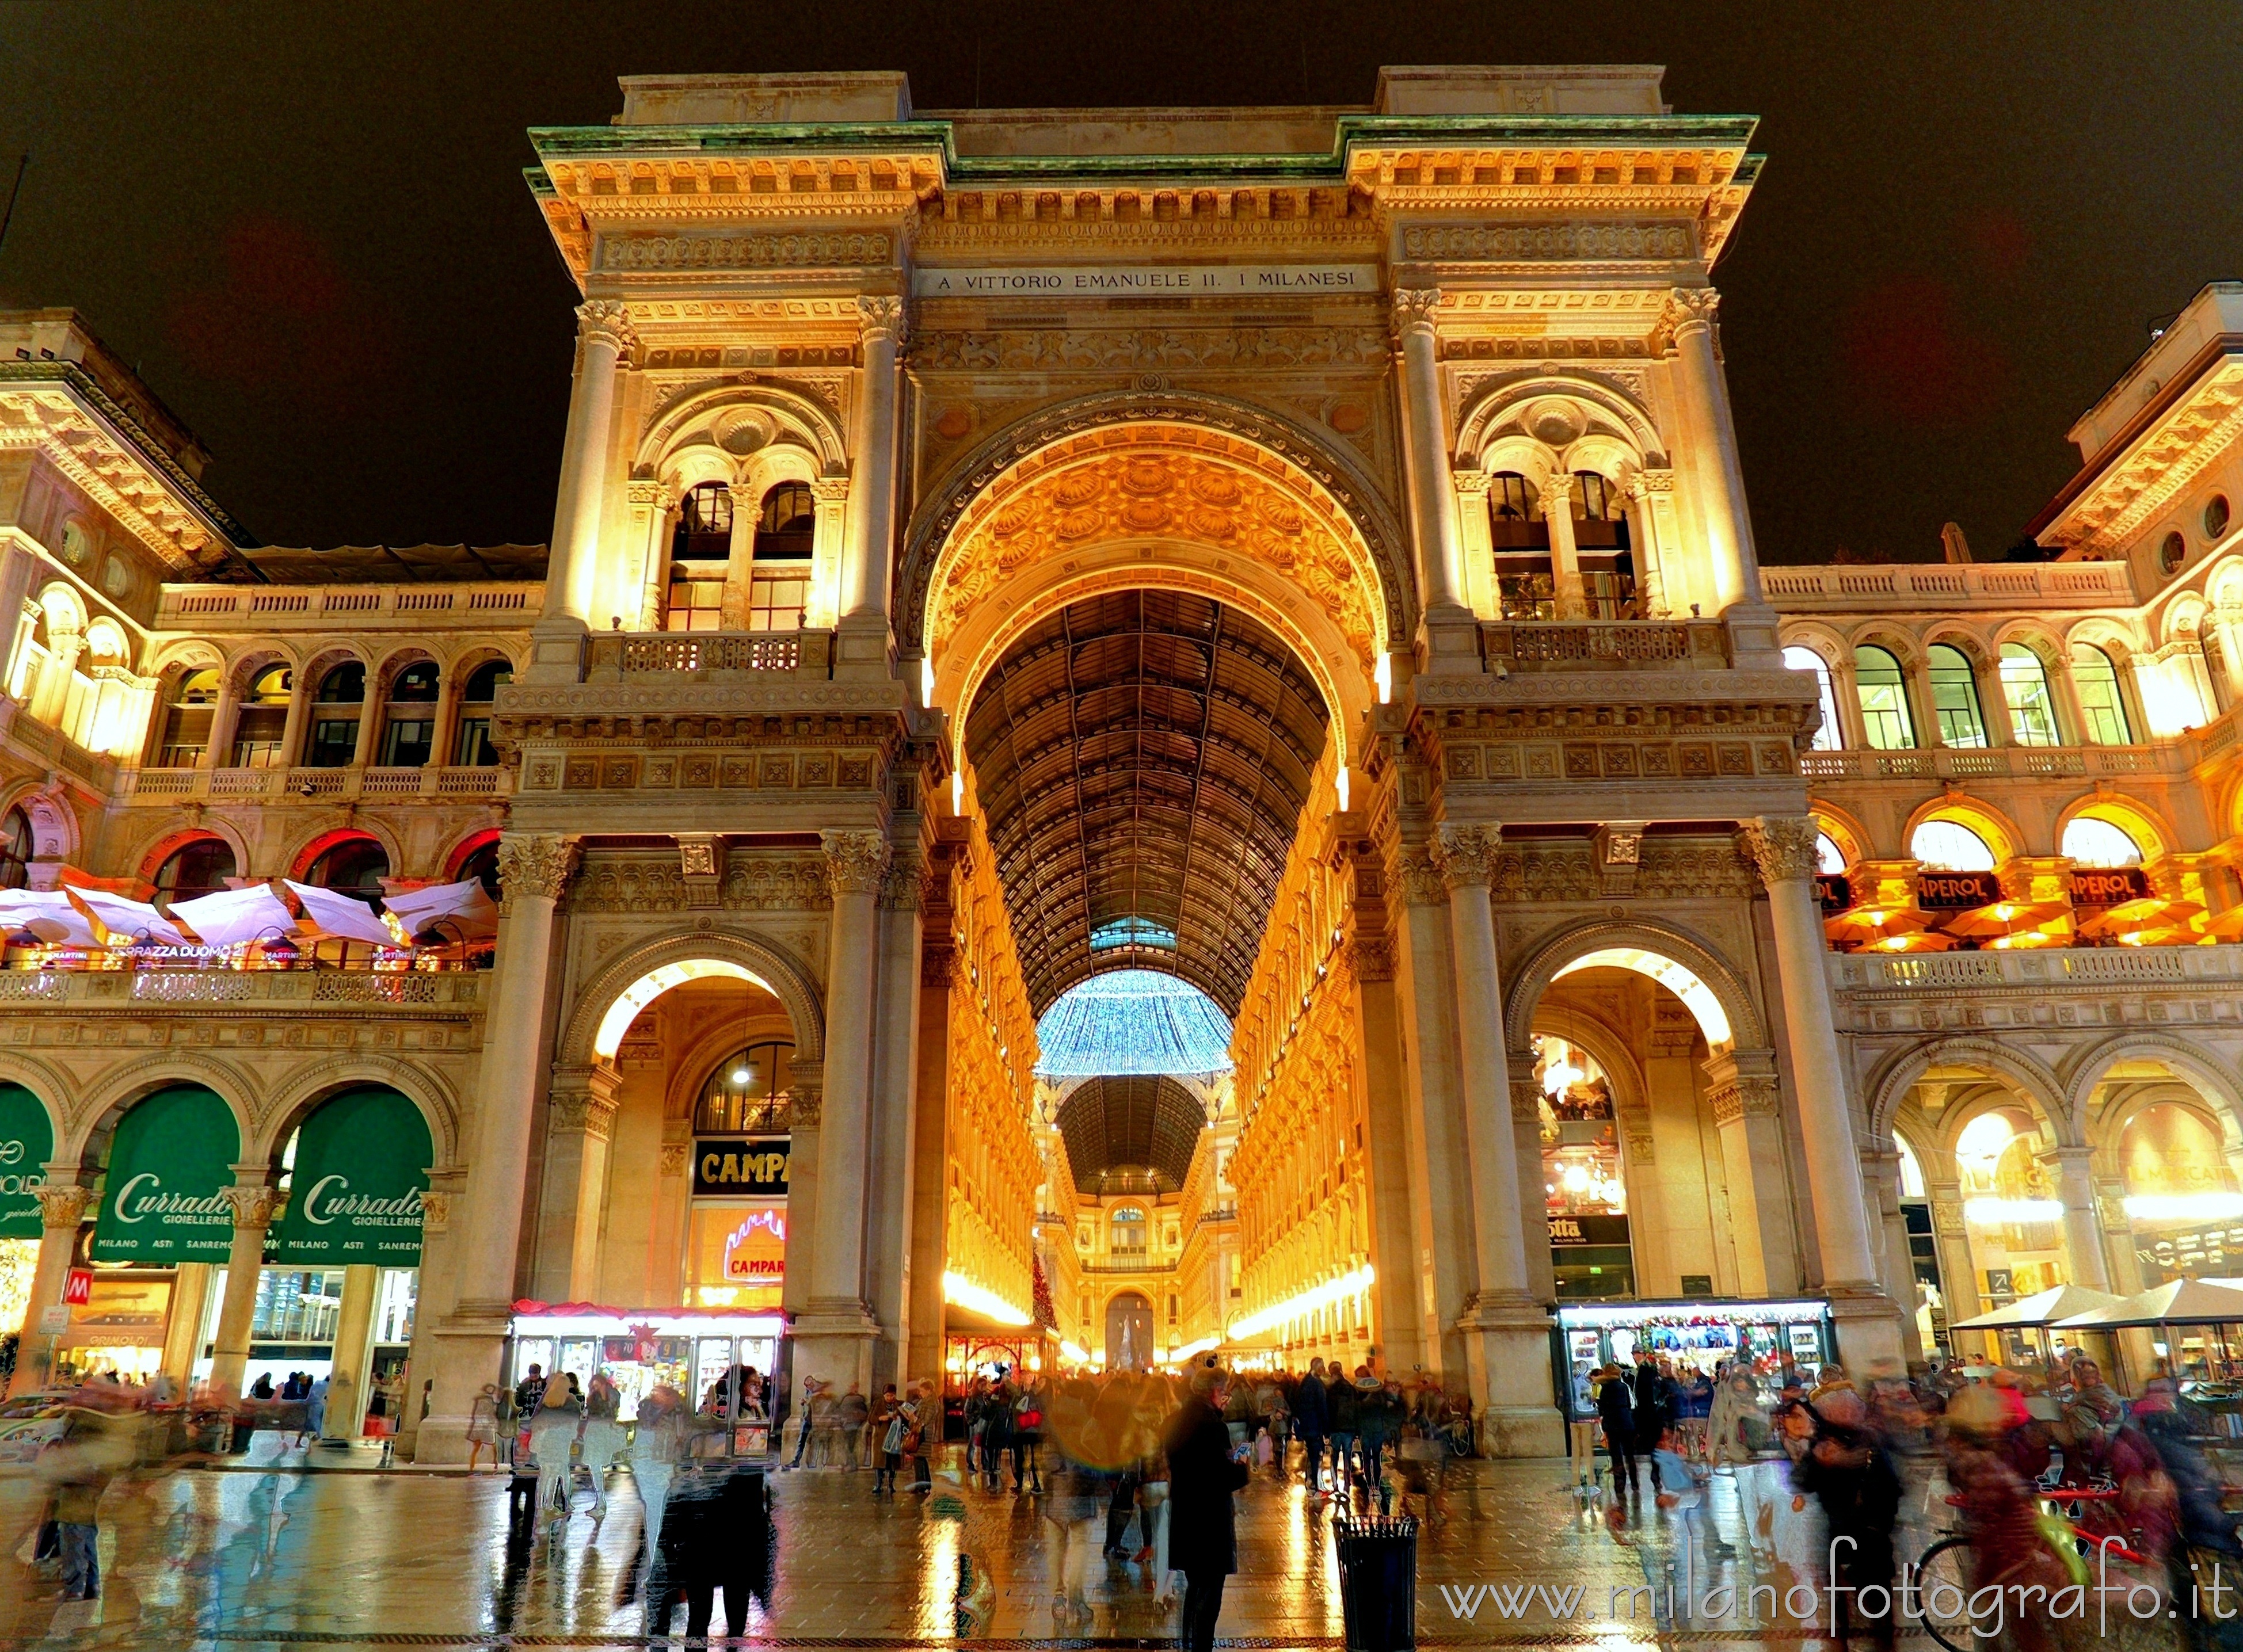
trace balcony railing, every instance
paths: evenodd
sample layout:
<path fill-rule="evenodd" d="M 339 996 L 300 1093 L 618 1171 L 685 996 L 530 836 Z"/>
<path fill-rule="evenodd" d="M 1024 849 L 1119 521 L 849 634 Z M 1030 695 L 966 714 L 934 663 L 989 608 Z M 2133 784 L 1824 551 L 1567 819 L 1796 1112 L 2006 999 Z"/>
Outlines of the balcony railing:
<path fill-rule="evenodd" d="M 158 629 L 223 632 L 238 628 L 263 631 L 334 628 L 340 620 L 353 627 L 401 621 L 411 624 L 484 625 L 495 629 L 523 629 L 537 616 L 544 587 L 535 581 L 485 583 L 309 588 L 269 587 L 174 586 L 165 588 L 155 622 Z"/>
<path fill-rule="evenodd" d="M 329 1004 L 461 1012 L 479 1010 L 486 975 L 475 970 L 405 971 L 324 969 L 242 970 L 189 968 L 171 970 L 9 970 L 0 972 L 0 1016 L 19 1004 L 34 1008 L 139 1009 L 162 1005 L 246 1004 L 310 1010 Z"/>
<path fill-rule="evenodd" d="M 832 632 L 802 628 L 792 632 L 611 633 L 594 635 L 587 641 L 586 682 L 613 682 L 650 675 L 798 675 L 825 679 L 831 669 Z"/>
<path fill-rule="evenodd" d="M 2135 601 L 2128 566 L 2121 562 L 2028 563 L 1761 567 L 1762 592 L 1772 605 L 1785 612 L 1900 608 L 1932 601 L 1948 608 L 1959 604 L 1984 608 L 2068 606 L 2097 607 Z"/>
<path fill-rule="evenodd" d="M 1827 965 L 1835 990 L 1944 993 L 1977 989 L 2028 989 L 2040 993 L 2075 987 L 2091 995 L 2118 988 L 2192 984 L 2221 988 L 2243 984 L 2243 945 L 2226 944 L 1974 951 L 1910 955 L 1832 954 Z"/>
<path fill-rule="evenodd" d="M 2157 745 L 2069 748 L 2014 748 L 1813 751 L 1801 755 L 1801 772 L 1810 782 L 1897 779 L 2035 778 L 2184 772 L 2203 755 L 2200 740 L 2186 738 Z"/>
<path fill-rule="evenodd" d="M 1720 621 L 1619 621 L 1580 622 L 1548 621 L 1484 623 L 1480 628 L 1483 661 L 1487 668 L 1529 672 L 1654 668 L 1718 668 L 1729 662 L 1728 628 Z"/>
<path fill-rule="evenodd" d="M 512 771 L 500 767 L 431 766 L 424 768 L 384 768 L 349 769 L 258 767 L 219 769 L 145 768 L 127 776 L 131 798 L 166 802 L 209 797 L 255 798 L 278 802 L 393 801 L 416 798 L 465 801 L 495 799 L 511 795 Z"/>

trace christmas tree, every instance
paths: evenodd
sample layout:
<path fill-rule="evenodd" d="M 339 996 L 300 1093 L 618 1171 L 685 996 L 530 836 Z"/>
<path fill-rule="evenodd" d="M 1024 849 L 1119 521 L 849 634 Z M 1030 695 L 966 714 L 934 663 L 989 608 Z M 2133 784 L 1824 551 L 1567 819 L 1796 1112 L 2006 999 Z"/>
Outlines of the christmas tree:
<path fill-rule="evenodd" d="M 1033 1315 L 1036 1323 L 1047 1329 L 1057 1330 L 1057 1320 L 1047 1276 L 1041 1251 L 1032 1253 L 1033 1276 Z"/>

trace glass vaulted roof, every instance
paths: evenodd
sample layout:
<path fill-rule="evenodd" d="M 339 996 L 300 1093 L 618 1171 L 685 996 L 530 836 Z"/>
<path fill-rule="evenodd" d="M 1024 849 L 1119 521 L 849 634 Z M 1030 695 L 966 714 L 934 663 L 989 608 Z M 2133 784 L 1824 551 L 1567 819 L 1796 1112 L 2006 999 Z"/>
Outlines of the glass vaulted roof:
<path fill-rule="evenodd" d="M 1093 975 L 1061 994 L 1038 1021 L 1039 1077 L 1057 1080 L 1107 1076 L 1146 1075 L 1209 1076 L 1229 1071 L 1230 1021 L 1206 993 L 1175 976 L 1149 970 L 1121 970 Z"/>

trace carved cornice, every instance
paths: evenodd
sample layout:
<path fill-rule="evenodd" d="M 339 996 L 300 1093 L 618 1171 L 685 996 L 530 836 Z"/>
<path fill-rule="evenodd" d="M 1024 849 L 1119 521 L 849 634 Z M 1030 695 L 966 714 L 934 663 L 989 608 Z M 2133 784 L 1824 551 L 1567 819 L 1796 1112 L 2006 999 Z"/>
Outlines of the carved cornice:
<path fill-rule="evenodd" d="M 509 834 L 502 836 L 499 851 L 499 872 L 502 893 L 510 909 L 514 898 L 525 896 L 557 901 L 564 893 L 582 856 L 578 841 L 556 834 Z"/>
<path fill-rule="evenodd" d="M 596 342 L 609 345 L 619 353 L 627 353 L 638 340 L 630 321 L 627 306 L 619 300 L 591 299 L 577 306 L 580 336 L 587 344 Z"/>
<path fill-rule="evenodd" d="M 1430 339 L 1435 335 L 1442 294 L 1438 287 L 1395 288 L 1391 298 L 1391 318 L 1392 331 L 1398 342 L 1418 334 Z"/>
<path fill-rule="evenodd" d="M 1740 850 L 1754 868 L 1765 888 L 1780 882 L 1812 879 L 1817 868 L 1816 846 L 1819 829 L 1812 816 L 1761 817 L 1741 824 L 1735 836 Z"/>
<path fill-rule="evenodd" d="M 246 1186 L 234 1185 L 218 1190 L 232 1208 L 232 1222 L 236 1231 L 260 1231 L 268 1227 L 279 1212 L 282 1197 L 279 1190 L 267 1186 Z"/>
<path fill-rule="evenodd" d="M 820 833 L 833 895 L 879 894 L 890 855 L 886 839 L 879 833 L 836 830 Z"/>
<path fill-rule="evenodd" d="M 1440 828 L 1431 849 L 1435 863 L 1446 887 L 1451 890 L 1466 887 L 1492 888 L 1498 881 L 1501 858 L 1502 839 L 1500 826 L 1444 826 Z"/>
<path fill-rule="evenodd" d="M 48 1183 L 28 1190 L 37 1201 L 41 1210 L 43 1226 L 47 1228 L 73 1231 L 80 1225 L 93 1196 L 93 1189 L 82 1185 Z"/>

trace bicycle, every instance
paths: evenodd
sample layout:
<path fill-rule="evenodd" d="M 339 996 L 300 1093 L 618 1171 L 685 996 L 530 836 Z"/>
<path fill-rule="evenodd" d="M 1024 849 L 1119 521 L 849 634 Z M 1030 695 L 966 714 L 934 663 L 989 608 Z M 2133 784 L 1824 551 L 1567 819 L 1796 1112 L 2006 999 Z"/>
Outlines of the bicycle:
<path fill-rule="evenodd" d="M 2050 1487 L 2035 1482 L 2035 1496 L 2057 1507 L 2076 1552 L 2090 1568 L 2084 1602 L 2093 1602 L 2097 1590 L 2109 1591 L 2093 1619 L 2116 1647 L 2171 1649 L 2164 1568 L 2145 1553 L 2142 1533 L 2109 1518 L 2095 1521 L 2098 1531 L 2085 1524 L 2100 1510 L 2115 1518 L 2120 1491 L 2108 1482 L 2099 1485 Z M 1923 1551 L 1908 1578 L 1915 1616 L 1935 1642 L 1947 1652 L 1985 1652 L 1970 1608 L 1975 1583 L 1974 1540 L 1970 1532 L 1950 1527 Z M 2152 1590 L 2158 1608 L 2149 1618 L 2138 1617 L 2130 1608 L 2137 1590 Z M 1950 1493 L 1944 1501 L 1958 1508 L 1963 1499 Z M 2108 1569 L 2113 1561 L 2125 1568 L 2114 1576 Z M 2148 1572 L 2148 1579 L 2135 1574 L 2131 1568 Z"/>

